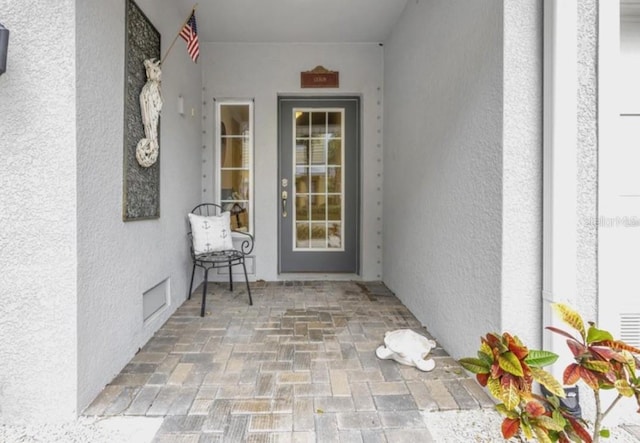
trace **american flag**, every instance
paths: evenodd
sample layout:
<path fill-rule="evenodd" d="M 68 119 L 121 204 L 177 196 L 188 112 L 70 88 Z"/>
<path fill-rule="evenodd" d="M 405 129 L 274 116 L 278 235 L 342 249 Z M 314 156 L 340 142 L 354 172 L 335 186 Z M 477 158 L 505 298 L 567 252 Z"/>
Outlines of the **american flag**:
<path fill-rule="evenodd" d="M 199 55 L 199 43 L 198 39 L 195 12 L 192 12 L 189 18 L 180 32 L 180 36 L 186 41 L 188 54 L 196 63 Z"/>

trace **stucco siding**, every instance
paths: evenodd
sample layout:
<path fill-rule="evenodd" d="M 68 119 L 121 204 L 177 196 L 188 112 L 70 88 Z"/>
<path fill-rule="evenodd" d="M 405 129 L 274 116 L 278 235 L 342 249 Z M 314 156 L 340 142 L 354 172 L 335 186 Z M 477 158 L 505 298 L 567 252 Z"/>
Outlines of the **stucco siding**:
<path fill-rule="evenodd" d="M 0 209 L 0 280 L 0 368 L 0 423 L 28 423 L 46 416 L 51 421 L 73 418 L 76 412 L 76 263 L 76 198 L 75 83 L 75 13 L 73 0 L 50 2 L 0 0 L 1 21 L 10 31 L 7 72 L 0 77 Z M 24 12 L 38 10 L 38 15 Z"/>
<path fill-rule="evenodd" d="M 541 0 L 505 0 L 504 4 L 503 31 L 504 46 L 503 53 L 503 135 L 502 282 L 501 295 L 502 299 L 501 328 L 519 336 L 529 346 L 539 350 L 542 340 L 542 195 L 543 153 L 542 120 L 542 89 L 543 13 Z"/>
<path fill-rule="evenodd" d="M 161 116 L 160 151 L 160 219 L 122 222 L 124 61 L 125 10 L 123 0 L 96 0 L 77 2 L 77 34 L 84 37 L 77 40 L 78 238 L 78 406 L 80 412 L 126 364 L 186 297 L 191 269 L 186 236 L 186 213 L 199 202 L 201 135 L 200 92 L 200 67 L 189 59 L 182 40 L 178 41 L 162 66 L 162 91 L 164 102 Z M 181 11 L 172 1 L 137 0 L 137 4 L 162 35 L 161 53 L 165 53 L 188 11 Z M 143 293 L 168 278 L 170 299 L 167 308 L 143 324 Z M 178 94 L 185 98 L 185 117 L 177 113 Z"/>
<path fill-rule="evenodd" d="M 503 171 L 502 127 L 503 105 L 502 2 L 430 1 L 410 1 L 385 45 L 384 208 L 384 281 L 411 310 L 445 348 L 456 356 L 469 355 L 477 349 L 479 336 L 488 331 L 500 329 L 501 322 L 502 211 Z"/>

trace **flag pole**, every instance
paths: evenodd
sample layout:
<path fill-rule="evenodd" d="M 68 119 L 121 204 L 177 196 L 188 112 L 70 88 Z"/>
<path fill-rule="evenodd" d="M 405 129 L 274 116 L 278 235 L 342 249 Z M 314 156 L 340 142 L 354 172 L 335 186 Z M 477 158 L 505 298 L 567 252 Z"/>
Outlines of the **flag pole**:
<path fill-rule="evenodd" d="M 191 17 L 191 16 L 195 11 L 198 5 L 198 3 L 196 3 L 193 7 L 191 11 L 183 23 L 180 27 L 179 30 L 165 54 L 162 58 L 160 62 L 160 66 L 162 64 L 166 58 L 173 47 L 178 38 L 179 37 L 182 30 Z"/>

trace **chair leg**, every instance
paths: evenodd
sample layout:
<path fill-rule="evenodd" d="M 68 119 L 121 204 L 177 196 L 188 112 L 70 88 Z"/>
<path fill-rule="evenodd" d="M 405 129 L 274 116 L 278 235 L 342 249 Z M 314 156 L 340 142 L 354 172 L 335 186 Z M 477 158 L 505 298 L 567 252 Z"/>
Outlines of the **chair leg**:
<path fill-rule="evenodd" d="M 205 268 L 204 280 L 203 289 L 202 299 L 201 310 L 201 317 L 205 317 L 206 297 L 207 286 L 208 276 L 208 268 Z"/>
<path fill-rule="evenodd" d="M 247 289 L 248 294 L 249 298 L 249 305 L 253 305 L 250 287 L 248 277 L 244 260 L 243 259 L 242 264 L 244 272 Z"/>
<path fill-rule="evenodd" d="M 228 268 L 229 275 L 229 279 L 230 291 L 233 292 L 233 285 L 232 270 L 232 266 L 231 261 L 229 261 Z"/>
<path fill-rule="evenodd" d="M 190 287 L 189 286 L 188 299 L 189 300 L 191 299 L 193 283 L 195 271 L 196 266 L 195 263 L 194 263 L 192 271 Z"/>

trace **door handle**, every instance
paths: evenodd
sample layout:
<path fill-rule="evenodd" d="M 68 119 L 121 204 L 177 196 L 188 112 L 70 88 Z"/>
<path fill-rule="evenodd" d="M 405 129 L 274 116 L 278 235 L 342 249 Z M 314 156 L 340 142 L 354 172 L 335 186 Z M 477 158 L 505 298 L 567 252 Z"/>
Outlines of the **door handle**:
<path fill-rule="evenodd" d="M 282 191 L 281 197 L 282 209 L 282 217 L 285 218 L 287 217 L 287 206 L 288 192 L 286 191 Z"/>

